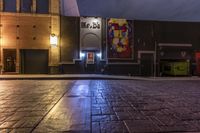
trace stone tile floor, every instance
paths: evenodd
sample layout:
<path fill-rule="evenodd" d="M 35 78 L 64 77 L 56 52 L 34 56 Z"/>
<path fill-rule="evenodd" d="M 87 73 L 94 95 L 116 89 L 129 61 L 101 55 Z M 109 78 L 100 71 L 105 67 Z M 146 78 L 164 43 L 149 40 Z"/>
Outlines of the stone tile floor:
<path fill-rule="evenodd" d="M 200 132 L 200 81 L 151 81 L 127 80 L 44 80 L 17 80 L 3 81 L 0 81 L 0 133 L 26 133 L 30 132 L 41 133 L 51 132 L 94 133 L 153 133 L 182 132 L 195 133 Z"/>

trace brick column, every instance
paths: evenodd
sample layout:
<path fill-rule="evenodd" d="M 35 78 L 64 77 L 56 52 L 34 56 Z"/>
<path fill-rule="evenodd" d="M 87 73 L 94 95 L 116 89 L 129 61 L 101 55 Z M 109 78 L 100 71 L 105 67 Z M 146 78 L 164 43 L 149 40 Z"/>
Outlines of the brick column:
<path fill-rule="evenodd" d="M 0 27 L 0 73 L 1 75 L 2 65 L 2 39 L 1 26 Z M 3 0 L 0 0 L 0 12 L 4 11 L 3 10 Z M 2 24 L 1 19 L 2 19 L 0 14 L 0 24 Z"/>
<path fill-rule="evenodd" d="M 20 0 L 16 0 L 16 8 L 17 12 L 20 12 Z"/>
<path fill-rule="evenodd" d="M 3 10 L 3 0 L 0 0 L 0 12 L 4 11 Z"/>
<path fill-rule="evenodd" d="M 32 0 L 32 12 L 35 13 L 36 13 L 36 0 Z"/>
<path fill-rule="evenodd" d="M 49 12 L 51 15 L 51 33 L 55 34 L 58 38 L 59 41 L 61 39 L 59 39 L 60 37 L 60 21 L 59 10 L 60 12 L 59 6 L 60 8 L 59 3 L 60 5 L 59 0 L 52 0 L 48 1 L 50 2 L 49 8 Z M 60 60 L 60 43 L 58 40 L 58 46 L 56 47 L 51 47 L 49 51 L 50 51 L 50 59 L 49 61 L 50 73 L 58 73 L 58 68 Z"/>
<path fill-rule="evenodd" d="M 60 4 L 59 0 L 49 0 L 49 11 L 51 14 L 55 14 L 59 15 L 60 13 Z"/>
<path fill-rule="evenodd" d="M 2 29 L 1 29 L 1 27 L 0 27 L 0 74 L 2 74 L 2 67 L 4 67 L 2 66 L 4 64 L 2 63 L 2 32 L 1 32 Z M 2 22 L 0 21 L 0 23 Z M 0 16 L 1 17 L 1 16 Z M 0 19 L 1 19 L 1 18 Z"/>

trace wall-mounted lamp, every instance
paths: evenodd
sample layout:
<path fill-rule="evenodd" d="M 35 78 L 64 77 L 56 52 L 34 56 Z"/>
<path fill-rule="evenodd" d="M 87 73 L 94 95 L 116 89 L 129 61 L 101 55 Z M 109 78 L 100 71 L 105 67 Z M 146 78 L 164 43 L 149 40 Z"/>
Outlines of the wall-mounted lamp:
<path fill-rule="evenodd" d="M 57 46 L 58 44 L 58 38 L 55 34 L 51 34 L 50 37 L 50 45 L 53 46 Z"/>
<path fill-rule="evenodd" d="M 96 53 L 97 57 L 101 58 L 102 55 L 101 52 L 100 53 Z"/>
<path fill-rule="evenodd" d="M 80 53 L 80 58 L 84 58 L 85 57 L 85 53 L 81 52 Z"/>

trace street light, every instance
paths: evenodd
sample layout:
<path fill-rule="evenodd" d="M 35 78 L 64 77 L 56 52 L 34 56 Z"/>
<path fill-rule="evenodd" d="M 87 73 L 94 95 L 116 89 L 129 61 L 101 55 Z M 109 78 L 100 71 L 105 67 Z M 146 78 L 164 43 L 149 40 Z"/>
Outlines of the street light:
<path fill-rule="evenodd" d="M 50 45 L 53 46 L 57 46 L 58 44 L 58 38 L 55 34 L 51 34 L 50 37 Z"/>

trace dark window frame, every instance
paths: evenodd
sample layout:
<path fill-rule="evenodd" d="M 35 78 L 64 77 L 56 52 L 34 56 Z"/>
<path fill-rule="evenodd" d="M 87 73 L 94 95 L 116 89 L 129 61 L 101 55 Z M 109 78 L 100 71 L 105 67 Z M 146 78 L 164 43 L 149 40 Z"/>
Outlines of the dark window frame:
<path fill-rule="evenodd" d="M 32 12 L 32 5 L 33 3 L 32 3 L 32 0 L 29 0 L 29 1 L 28 0 L 22 0 L 20 1 L 20 12 L 22 12 L 22 13 L 31 13 Z M 25 2 L 26 1 L 26 2 Z M 28 1 L 28 2 L 27 1 Z M 25 2 L 25 3 L 24 3 Z M 27 2 L 27 3 L 26 2 Z"/>
<path fill-rule="evenodd" d="M 17 2 L 16 0 L 3 0 L 3 11 L 6 12 L 17 12 L 17 4 L 16 6 Z M 7 2 L 8 2 L 8 3 L 7 4 Z M 10 3 L 11 3 L 11 4 L 10 5 Z"/>
<path fill-rule="evenodd" d="M 36 0 L 36 13 L 41 14 L 49 14 L 50 10 L 49 12 L 50 3 L 50 0 Z M 46 2 L 47 2 L 47 3 L 46 4 Z M 46 5 L 43 5 L 44 4 Z"/>

